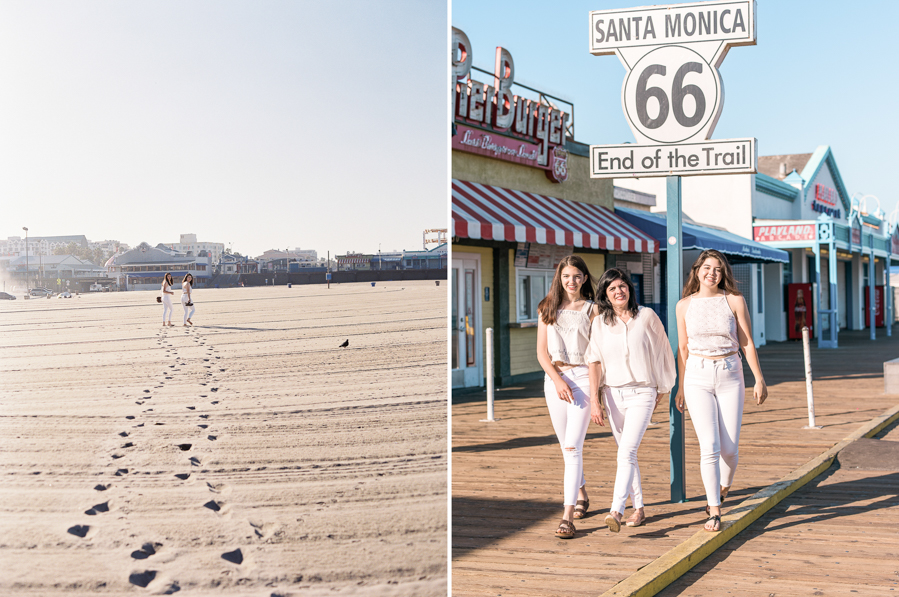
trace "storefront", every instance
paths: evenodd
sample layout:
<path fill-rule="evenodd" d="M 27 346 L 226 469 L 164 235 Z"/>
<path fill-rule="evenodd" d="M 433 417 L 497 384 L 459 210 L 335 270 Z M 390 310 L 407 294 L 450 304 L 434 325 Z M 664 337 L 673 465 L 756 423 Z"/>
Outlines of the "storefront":
<path fill-rule="evenodd" d="M 693 264 L 703 250 L 713 249 L 723 253 L 731 264 L 739 287 L 754 289 L 744 293 L 753 326 L 753 334 L 759 338 L 759 345 L 769 340 L 783 340 L 780 336 L 767 337 L 764 319 L 766 302 L 778 300 L 777 288 L 766 301 L 764 281 L 759 279 L 765 265 L 778 266 L 789 262 L 789 254 L 785 251 L 756 242 L 726 231 L 684 222 L 682 226 L 683 280 L 687 280 Z M 658 241 L 663 253 L 667 248 L 665 241 L 667 234 L 666 217 L 662 214 L 624 208 L 618 208 L 615 213 Z M 645 304 L 656 310 L 667 329 L 667 293 L 664 287 L 666 279 L 666 258 L 661 254 L 647 256 L 653 276 L 652 287 L 658 291 L 653 293 L 653 303 L 648 297 Z M 629 256 L 617 256 L 615 265 L 632 268 L 634 259 Z M 771 326 L 772 330 L 778 331 L 779 326 Z M 647 271 L 646 264 L 639 264 Z M 755 273 L 756 283 L 751 282 Z"/>
<path fill-rule="evenodd" d="M 790 284 L 804 284 L 801 309 L 806 308 L 820 346 L 836 346 L 839 328 L 864 329 L 868 304 L 865 300 L 865 286 L 882 284 L 887 270 L 883 264 L 893 261 L 892 236 L 882 214 L 867 213 L 853 202 L 845 186 L 830 146 L 821 146 L 811 153 L 758 157 L 758 174 L 684 177 L 682 184 L 683 214 L 691 219 L 787 252 L 788 262 L 759 262 L 735 268 L 744 295 L 760 298 L 753 309 L 753 333 L 756 344 L 795 337 L 796 288 Z M 664 196 L 664 179 L 616 179 L 615 184 L 632 190 Z M 883 302 L 883 309 L 889 308 L 889 296 Z M 816 320 L 822 316 L 820 331 Z"/>
<path fill-rule="evenodd" d="M 543 373 L 536 358 L 537 303 L 545 296 L 557 264 L 565 255 L 580 254 L 596 278 L 605 270 L 608 255 L 651 255 L 658 252 L 658 243 L 615 214 L 612 181 L 589 179 L 588 146 L 573 140 L 572 106 L 561 99 L 514 83 L 514 66 L 509 52 L 497 47 L 495 73 L 485 73 L 494 85 L 479 83 L 477 69 L 471 66 L 470 44 L 464 33 L 453 28 L 454 130 L 452 141 L 452 173 L 451 366 L 453 388 L 478 387 L 485 385 L 485 329 L 494 329 L 494 377 L 498 386 L 541 378 Z"/>

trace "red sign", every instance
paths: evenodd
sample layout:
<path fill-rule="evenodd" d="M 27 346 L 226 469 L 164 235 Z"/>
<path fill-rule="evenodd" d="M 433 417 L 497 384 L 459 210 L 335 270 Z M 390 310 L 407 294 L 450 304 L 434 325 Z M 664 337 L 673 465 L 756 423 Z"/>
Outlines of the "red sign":
<path fill-rule="evenodd" d="M 815 200 L 831 207 L 837 207 L 837 202 L 838 196 L 836 190 L 821 184 L 815 184 Z"/>
<path fill-rule="evenodd" d="M 755 241 L 764 242 L 805 241 L 810 241 L 815 239 L 815 224 L 800 224 L 798 225 L 758 226 L 753 226 L 753 237 Z"/>
<path fill-rule="evenodd" d="M 884 288 L 881 284 L 880 286 L 875 286 L 875 327 L 884 327 L 883 296 Z M 865 285 L 864 311 L 865 309 L 865 326 L 870 327 L 870 310 L 869 306 L 870 294 L 870 287 Z"/>
<path fill-rule="evenodd" d="M 810 331 L 810 338 L 814 338 L 812 320 L 812 288 L 811 284 L 803 283 L 787 284 L 788 320 L 788 335 L 789 339 L 802 339 L 802 327 L 808 327 Z"/>
<path fill-rule="evenodd" d="M 851 232 L 851 244 L 861 245 L 861 231 L 860 227 L 853 226 Z"/>
<path fill-rule="evenodd" d="M 451 57 L 452 71 L 451 85 L 453 98 L 454 121 L 460 124 L 453 139 L 452 148 L 535 166 L 555 172 L 557 176 L 547 174 L 555 182 L 563 182 L 567 177 L 567 162 L 562 158 L 558 167 L 554 169 L 552 151 L 557 145 L 564 149 L 566 142 L 566 132 L 570 115 L 547 103 L 515 95 L 511 91 L 514 80 L 514 62 L 508 50 L 498 47 L 496 51 L 493 85 L 470 78 L 472 58 L 470 42 L 462 30 L 453 28 Z M 505 138 L 486 132 L 472 132 L 467 138 L 457 139 L 467 131 L 477 131 L 460 125 L 469 123 L 487 131 L 500 131 Z M 520 159 L 519 152 L 534 156 L 532 163 Z"/>
<path fill-rule="evenodd" d="M 537 145 L 502 136 L 462 125 L 457 125 L 456 135 L 452 137 L 452 148 L 458 150 L 469 152 L 540 168 L 547 168 L 538 164 L 539 149 Z"/>

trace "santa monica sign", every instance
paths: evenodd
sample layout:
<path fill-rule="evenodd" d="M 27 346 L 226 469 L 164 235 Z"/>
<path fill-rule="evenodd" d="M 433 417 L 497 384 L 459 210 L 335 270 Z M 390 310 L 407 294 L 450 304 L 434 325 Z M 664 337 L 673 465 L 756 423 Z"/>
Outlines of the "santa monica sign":
<path fill-rule="evenodd" d="M 595 55 L 616 54 L 627 70 L 622 90 L 622 103 L 625 116 L 637 141 L 637 145 L 591 146 L 591 178 L 731 173 L 752 173 L 756 171 L 756 141 L 752 138 L 709 141 L 723 108 L 724 88 L 718 69 L 731 45 L 755 45 L 755 4 L 753 0 L 717 1 L 590 12 L 590 52 Z"/>

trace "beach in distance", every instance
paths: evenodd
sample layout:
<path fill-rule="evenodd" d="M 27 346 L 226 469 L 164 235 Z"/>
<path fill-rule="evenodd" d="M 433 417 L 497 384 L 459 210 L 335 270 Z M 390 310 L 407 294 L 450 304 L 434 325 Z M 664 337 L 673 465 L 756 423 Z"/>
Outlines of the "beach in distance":
<path fill-rule="evenodd" d="M 175 295 L 174 327 L 164 327 L 156 292 L 91 293 L 72 298 L 1 301 L 0 323 L 0 595 L 53 595 L 178 594 L 185 595 L 447 595 L 447 284 L 427 281 L 194 290 L 194 327 L 182 327 L 182 308 Z"/>

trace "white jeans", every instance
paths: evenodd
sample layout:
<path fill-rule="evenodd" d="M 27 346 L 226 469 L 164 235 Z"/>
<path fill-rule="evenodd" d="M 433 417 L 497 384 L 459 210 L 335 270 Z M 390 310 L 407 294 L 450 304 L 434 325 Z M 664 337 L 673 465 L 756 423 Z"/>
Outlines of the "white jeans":
<path fill-rule="evenodd" d="M 187 326 L 187 320 L 193 316 L 195 309 L 195 305 L 188 306 L 187 303 L 189 299 L 188 295 L 183 294 L 181 298 L 182 305 L 184 309 L 184 319 L 183 324 Z"/>
<path fill-rule="evenodd" d="M 644 507 L 641 484 L 641 478 L 637 458 L 637 450 L 650 421 L 655 407 L 657 392 L 656 388 L 632 386 L 614 387 L 607 387 L 603 389 L 603 394 L 612 432 L 618 448 L 617 457 L 617 469 L 611 511 L 624 513 L 626 502 L 630 496 L 634 509 Z"/>
<path fill-rule="evenodd" d="M 164 308 L 163 317 L 163 323 L 170 321 L 173 311 L 173 306 L 172 299 L 171 295 L 167 294 L 162 294 L 162 303 Z"/>
<path fill-rule="evenodd" d="M 590 420 L 589 385 L 588 367 L 579 366 L 562 372 L 562 377 L 572 390 L 573 401 L 569 403 L 559 398 L 552 380 L 546 375 L 544 385 L 545 395 L 553 427 L 561 447 L 565 464 L 563 485 L 564 489 L 564 505 L 576 505 L 579 489 L 586 483 L 583 471 L 583 445 Z"/>
<path fill-rule="evenodd" d="M 723 359 L 706 359 L 692 355 L 687 358 L 684 385 L 684 396 L 700 446 L 700 470 L 709 506 L 720 506 L 720 486 L 728 487 L 732 484 L 739 457 L 738 447 L 745 395 L 745 387 L 742 364 L 739 353 Z"/>

